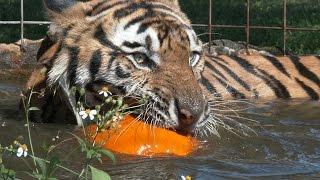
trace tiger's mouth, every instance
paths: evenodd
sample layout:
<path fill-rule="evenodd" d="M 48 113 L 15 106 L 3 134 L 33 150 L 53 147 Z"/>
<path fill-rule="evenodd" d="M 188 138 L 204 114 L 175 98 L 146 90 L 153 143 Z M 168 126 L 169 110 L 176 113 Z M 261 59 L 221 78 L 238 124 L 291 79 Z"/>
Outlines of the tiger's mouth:
<path fill-rule="evenodd" d="M 172 99 L 167 103 L 160 100 L 162 98 L 151 98 L 140 110 L 140 114 L 136 114 L 137 119 L 145 122 L 153 126 L 168 129 L 176 132 L 182 135 L 186 135 L 197 136 L 205 127 L 208 124 L 207 121 L 209 118 L 209 109 L 207 105 L 203 108 L 202 113 L 197 116 L 193 114 L 189 111 L 185 109 L 179 109 L 179 106 L 176 101 Z"/>
<path fill-rule="evenodd" d="M 133 94 L 126 95 L 126 91 L 125 88 L 118 87 L 108 84 L 109 89 L 114 95 L 123 96 L 125 97 L 124 100 L 126 104 L 130 107 L 135 107 L 133 115 L 137 118 L 137 120 L 143 121 L 153 126 L 154 126 L 171 130 L 183 135 L 199 136 L 204 129 L 208 129 L 208 120 L 210 120 L 210 109 L 207 103 L 200 103 L 197 105 L 185 103 L 186 104 L 181 103 L 182 100 L 173 97 L 167 98 L 160 96 L 161 93 L 156 93 L 153 91 L 144 91 L 139 88 L 135 90 Z M 94 84 L 87 89 L 93 92 L 98 92 L 102 85 L 100 84 Z M 93 107 L 94 107 L 94 103 L 91 103 Z M 87 102 L 91 102 L 88 99 Z M 98 98 L 96 101 L 99 102 Z"/>

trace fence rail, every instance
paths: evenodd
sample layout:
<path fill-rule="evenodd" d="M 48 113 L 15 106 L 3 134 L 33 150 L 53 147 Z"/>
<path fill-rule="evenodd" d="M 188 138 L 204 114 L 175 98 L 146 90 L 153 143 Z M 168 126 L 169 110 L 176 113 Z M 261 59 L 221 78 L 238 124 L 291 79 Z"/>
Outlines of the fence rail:
<path fill-rule="evenodd" d="M 208 29 L 209 49 L 209 53 L 211 48 L 212 40 L 212 33 L 215 28 L 230 28 L 230 29 L 234 28 L 245 29 L 246 43 L 247 53 L 249 53 L 248 48 L 249 50 L 250 38 L 250 30 L 253 29 L 261 29 L 282 30 L 283 32 L 283 49 L 284 55 L 286 55 L 287 43 L 287 35 L 288 31 L 319 31 L 320 33 L 320 29 L 316 28 L 307 28 L 293 27 L 289 27 L 287 24 L 287 4 L 288 0 L 283 0 L 283 26 L 254 26 L 250 25 L 250 0 L 243 0 L 246 5 L 246 24 L 244 25 L 229 25 L 213 24 L 212 3 L 213 0 L 208 0 L 209 2 L 209 20 L 208 24 L 192 24 L 193 27 L 207 27 Z M 24 5 L 23 7 L 24 0 L 20 0 L 21 14 L 21 16 L 20 21 L 0 21 L 0 25 L 16 25 L 20 24 L 21 32 L 20 36 L 21 40 L 21 49 L 23 49 L 24 43 L 23 45 L 24 33 L 24 26 L 25 24 L 30 25 L 48 25 L 52 22 L 46 21 L 24 21 Z"/>

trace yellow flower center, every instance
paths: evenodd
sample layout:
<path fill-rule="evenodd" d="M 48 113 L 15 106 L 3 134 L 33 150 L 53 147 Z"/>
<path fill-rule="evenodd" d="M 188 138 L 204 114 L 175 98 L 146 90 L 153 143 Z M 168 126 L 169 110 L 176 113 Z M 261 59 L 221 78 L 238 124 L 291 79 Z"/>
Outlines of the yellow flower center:
<path fill-rule="evenodd" d="M 91 110 L 89 109 L 87 109 L 85 110 L 86 114 L 90 114 Z"/>
<path fill-rule="evenodd" d="M 23 150 L 24 151 L 28 151 L 27 145 L 25 144 L 24 144 L 20 146 Z"/>
<path fill-rule="evenodd" d="M 109 88 L 107 86 L 103 86 L 105 87 L 102 87 L 102 91 L 107 92 L 109 91 Z"/>

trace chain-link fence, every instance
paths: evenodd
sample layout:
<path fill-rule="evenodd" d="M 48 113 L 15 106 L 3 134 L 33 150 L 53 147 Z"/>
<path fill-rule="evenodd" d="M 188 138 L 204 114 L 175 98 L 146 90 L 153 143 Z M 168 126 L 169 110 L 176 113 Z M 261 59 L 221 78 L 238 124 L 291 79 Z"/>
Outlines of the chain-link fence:
<path fill-rule="evenodd" d="M 207 24 L 193 24 L 194 27 L 200 27 L 208 29 L 206 33 L 208 36 L 209 45 L 213 44 L 212 43 L 213 38 L 212 36 L 214 29 L 222 28 L 239 29 L 245 29 L 246 45 L 247 49 L 248 49 L 250 42 L 251 31 L 254 29 L 258 29 L 275 30 L 282 31 L 283 37 L 282 41 L 283 47 L 282 51 L 285 53 L 287 48 L 287 35 L 289 31 L 307 31 L 320 32 L 320 28 L 310 28 L 294 27 L 288 26 L 287 21 L 287 6 L 288 0 L 283 0 L 283 9 L 282 26 L 258 26 L 250 24 L 251 17 L 251 13 L 250 0 L 242 0 L 245 5 L 246 9 L 246 13 L 244 15 L 246 18 L 246 23 L 243 25 L 215 24 L 213 15 L 212 10 L 215 8 L 211 6 L 214 0 L 209 0 L 208 14 L 209 20 Z M 47 21 L 24 21 L 24 0 L 20 0 L 20 7 L 21 14 L 20 21 L 0 21 L 0 25 L 20 25 L 21 32 L 20 30 L 21 47 L 23 47 L 24 29 L 24 25 L 45 25 L 51 23 Z"/>

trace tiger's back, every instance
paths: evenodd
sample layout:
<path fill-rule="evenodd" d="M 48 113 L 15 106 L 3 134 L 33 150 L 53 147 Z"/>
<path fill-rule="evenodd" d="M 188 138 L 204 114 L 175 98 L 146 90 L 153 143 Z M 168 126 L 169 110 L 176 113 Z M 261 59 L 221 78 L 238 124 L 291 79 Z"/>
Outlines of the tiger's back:
<path fill-rule="evenodd" d="M 263 55 L 233 55 L 229 56 L 223 55 L 216 57 L 209 57 L 206 61 L 204 70 L 202 73 L 202 77 L 201 82 L 208 94 L 213 94 L 224 99 L 237 98 L 245 99 L 249 98 L 270 99 L 280 98 L 284 99 L 297 98 L 318 100 L 320 95 L 320 61 L 318 56 L 293 56 L 279 57 Z"/>

